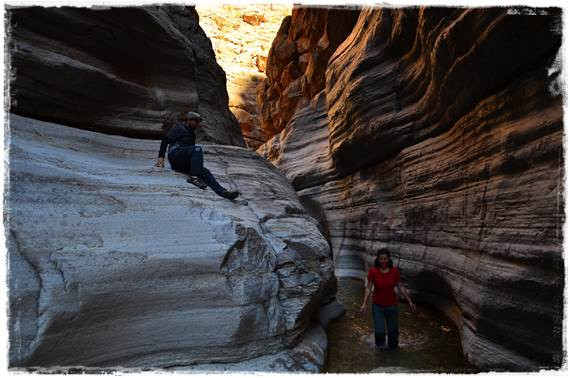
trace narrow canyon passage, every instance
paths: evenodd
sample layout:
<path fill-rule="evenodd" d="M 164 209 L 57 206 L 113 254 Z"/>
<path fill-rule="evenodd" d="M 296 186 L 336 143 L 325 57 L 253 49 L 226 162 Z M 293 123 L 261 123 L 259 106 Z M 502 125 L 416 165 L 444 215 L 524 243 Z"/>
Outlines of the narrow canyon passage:
<path fill-rule="evenodd" d="M 408 316 L 406 304 L 402 313 L 402 334 L 408 337 L 427 335 L 421 345 L 406 345 L 397 354 L 379 354 L 361 344 L 362 331 L 372 333 L 370 315 L 363 319 L 353 307 L 362 292 L 355 287 L 363 282 L 340 279 L 337 299 L 346 306 L 346 315 L 330 327 L 327 372 L 369 371 L 375 368 L 439 371 L 460 371 L 473 369 L 464 359 L 464 352 L 481 367 L 526 367 L 557 362 L 557 354 L 537 352 L 526 333 L 527 323 L 516 321 L 518 296 L 510 287 L 525 285 L 530 267 L 525 256 L 559 256 L 560 242 L 549 229 L 559 227 L 560 209 L 539 204 L 534 183 L 548 185 L 552 197 L 560 196 L 559 120 L 560 109 L 556 93 L 546 89 L 555 76 L 541 73 L 550 63 L 560 43 L 556 27 L 557 13 L 527 11 L 516 18 L 517 12 L 429 7 L 416 10 L 369 8 L 314 8 L 297 6 L 276 31 L 267 57 L 266 76 L 257 87 L 256 134 L 273 137 L 256 150 L 284 172 L 297 191 L 306 209 L 319 221 L 335 255 L 335 270 L 342 276 L 363 277 L 362 266 L 378 248 L 387 247 L 402 254 L 415 295 L 434 307 L 423 308 L 417 317 Z M 510 250 L 521 231 L 506 219 L 520 219 L 544 246 L 534 251 L 535 240 L 520 241 L 521 256 L 514 257 Z M 523 315 L 530 319 L 548 317 L 548 325 L 561 320 L 550 313 L 558 300 L 546 299 L 541 309 Z M 559 294 L 560 280 L 537 273 L 536 284 Z M 462 91 L 457 85 L 479 76 L 478 83 Z M 545 327 L 555 351 L 556 327 Z M 510 198 L 511 186 L 521 191 L 516 205 Z M 516 343 L 502 329 L 509 328 L 524 342 Z M 523 108 L 516 99 L 522 95 L 530 99 Z M 253 129 L 241 123 L 245 138 Z M 529 41 L 521 43 L 511 37 L 519 34 Z M 542 170 L 552 170 L 551 180 L 546 180 Z M 552 270 L 558 270 L 558 257 L 553 257 Z M 531 221 L 526 222 L 519 208 L 524 208 Z M 469 270 L 481 270 L 482 277 L 472 276 Z M 463 328 L 459 331 L 444 312 Z M 547 136 L 539 143 L 535 132 Z M 346 247 L 334 240 L 348 240 Z M 430 324 L 449 323 L 441 328 Z M 551 217 L 543 223 L 542 213 Z M 527 181 L 533 188 L 522 189 Z M 465 341 L 463 350 L 458 335 Z M 526 44 L 534 46 L 529 54 Z"/>
<path fill-rule="evenodd" d="M 370 311 L 364 316 L 360 315 L 359 308 L 363 294 L 363 281 L 350 279 L 339 279 L 337 298 L 346 308 L 346 314 L 332 323 L 328 333 L 329 343 L 327 363 L 325 371 L 333 373 L 369 372 L 374 369 L 398 369 L 402 371 L 438 371 L 461 372 L 471 368 L 464 359 L 456 326 L 437 309 L 421 307 L 418 313 L 412 317 L 406 304 L 401 306 L 401 349 L 397 352 L 377 353 L 370 338 L 373 331 Z M 259 67 L 259 59 L 267 60 L 268 51 L 274 39 L 279 43 L 285 34 L 283 30 L 276 36 L 283 17 L 291 14 L 291 9 L 269 5 L 227 6 L 218 7 L 197 7 L 201 25 L 212 42 L 217 61 L 226 73 L 230 108 L 240 123 L 244 139 L 251 149 L 261 144 L 252 142 L 256 138 L 264 138 L 258 114 L 269 105 L 270 99 L 261 97 L 262 102 L 256 103 L 255 98 L 257 84 L 266 78 L 265 69 L 275 72 L 281 64 L 288 66 L 289 62 L 280 62 L 274 57 L 271 62 L 273 66 Z M 302 25 L 310 31 L 309 24 L 317 30 L 322 29 L 327 11 L 301 11 L 297 8 L 292 29 Z M 296 31 L 297 40 L 306 43 L 316 39 L 314 35 Z M 330 16 L 355 17 L 356 12 L 338 14 Z M 245 22 L 255 16 L 259 17 L 257 22 Z M 340 43 L 342 37 L 336 36 L 335 46 Z M 301 56 L 307 47 L 301 47 L 298 52 Z M 281 82 L 297 79 L 282 77 Z M 299 100 L 294 96 L 288 99 L 293 102 Z M 318 69 L 323 70 L 323 62 Z"/>
<path fill-rule="evenodd" d="M 155 369 L 188 372 L 453 372 L 559 370 L 565 366 L 563 226 L 565 222 L 561 8 L 490 8 L 260 5 L 208 7 L 156 5 L 117 8 L 19 7 L 7 9 L 9 90 L 8 151 L 5 224 L 9 265 L 9 364 L 12 369 Z M 359 314 L 367 270 L 382 249 L 389 251 L 418 310 L 412 315 L 407 303 L 399 303 L 400 348 L 394 352 L 375 349 L 371 313 Z M 204 151 L 185 163 L 205 166 L 223 186 L 240 192 L 237 201 L 219 197 L 212 187 L 201 189 L 188 183 L 188 167 L 177 171 L 169 153 L 162 161 L 168 127 L 174 124 L 195 137 L 172 139 L 171 147 Z M 386 289 L 387 308 L 397 301 Z M 397 271 L 384 272 L 396 283 Z M 200 124 L 188 121 L 199 112 Z"/>
<path fill-rule="evenodd" d="M 276 35 L 283 18 L 291 14 L 291 5 L 283 4 L 227 4 L 223 5 L 215 4 L 210 5 L 203 3 L 195 7 L 200 19 L 200 25 L 210 40 L 215 53 L 217 62 L 225 72 L 229 108 L 239 123 L 245 143 L 250 149 L 255 149 L 268 140 L 271 135 L 260 127 L 259 108 L 257 101 L 257 87 L 266 77 L 268 52 Z"/>
<path fill-rule="evenodd" d="M 559 83 L 560 12 L 556 9 L 444 8 L 394 9 L 365 7 L 358 13 L 356 23 L 349 25 L 330 55 L 318 49 L 320 40 L 332 41 L 330 26 L 341 18 L 330 11 L 327 19 L 315 10 L 297 10 L 277 36 L 267 62 L 276 61 L 283 67 L 302 65 L 301 55 L 294 53 L 298 35 L 318 24 L 308 35 L 317 44 L 313 52 L 325 62 L 320 86 L 313 69 L 299 76 L 276 99 L 271 91 L 260 90 L 259 97 L 272 104 L 289 103 L 292 93 L 299 96 L 294 113 L 283 107 L 280 119 L 285 128 L 257 150 L 288 176 L 307 211 L 321 223 L 323 234 L 330 240 L 337 275 L 360 277 L 379 249 L 386 248 L 400 257 L 405 283 L 416 299 L 437 307 L 456 322 L 466 358 L 480 370 L 532 371 L 559 367 L 563 360 L 562 336 L 564 268 L 561 226 L 564 222 L 562 91 Z M 289 72 L 285 67 L 267 78 L 264 88 L 279 88 Z M 342 10 L 347 20 L 351 10 Z"/>

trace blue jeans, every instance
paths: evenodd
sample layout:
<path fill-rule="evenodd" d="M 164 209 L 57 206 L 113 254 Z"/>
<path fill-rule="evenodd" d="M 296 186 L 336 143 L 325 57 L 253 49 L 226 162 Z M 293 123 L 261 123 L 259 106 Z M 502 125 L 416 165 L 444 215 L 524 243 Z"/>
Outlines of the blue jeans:
<path fill-rule="evenodd" d="M 168 155 L 168 157 L 171 167 L 176 171 L 201 178 L 203 181 L 217 193 L 223 192 L 225 189 L 216 180 L 210 171 L 203 166 L 203 152 L 201 146 L 185 146 L 172 149 Z"/>
<path fill-rule="evenodd" d="M 375 334 L 375 342 L 377 346 L 385 346 L 386 331 L 387 329 L 388 339 L 388 346 L 393 349 L 398 347 L 399 328 L 398 323 L 398 305 L 390 306 L 386 307 L 374 304 L 372 306 Z"/>

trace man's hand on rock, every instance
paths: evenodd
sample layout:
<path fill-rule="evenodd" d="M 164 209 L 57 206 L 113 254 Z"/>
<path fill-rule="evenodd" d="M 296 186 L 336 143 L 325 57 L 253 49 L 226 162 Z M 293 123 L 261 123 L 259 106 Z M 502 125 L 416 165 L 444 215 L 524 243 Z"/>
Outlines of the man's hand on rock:
<path fill-rule="evenodd" d="M 155 167 L 159 167 L 163 168 L 164 166 L 164 158 L 158 158 L 157 163 L 156 161 Z"/>

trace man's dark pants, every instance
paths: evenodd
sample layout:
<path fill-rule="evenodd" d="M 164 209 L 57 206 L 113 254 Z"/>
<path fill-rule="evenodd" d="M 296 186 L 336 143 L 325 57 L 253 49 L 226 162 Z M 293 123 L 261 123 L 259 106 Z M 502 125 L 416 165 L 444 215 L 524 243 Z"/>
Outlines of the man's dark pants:
<path fill-rule="evenodd" d="M 201 178 L 203 181 L 217 193 L 223 192 L 225 189 L 216 180 L 210 171 L 203 166 L 203 152 L 201 146 L 185 146 L 183 147 L 171 148 L 168 157 L 171 167 L 176 171 Z"/>

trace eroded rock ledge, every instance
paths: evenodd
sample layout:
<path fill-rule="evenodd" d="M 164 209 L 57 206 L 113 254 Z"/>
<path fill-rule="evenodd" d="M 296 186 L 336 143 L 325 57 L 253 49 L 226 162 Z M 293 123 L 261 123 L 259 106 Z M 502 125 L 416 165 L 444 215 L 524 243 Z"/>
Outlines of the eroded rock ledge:
<path fill-rule="evenodd" d="M 363 9 L 353 31 L 332 56 L 326 69 L 327 87 L 309 105 L 297 111 L 283 131 L 258 150 L 284 172 L 293 183 L 306 209 L 319 220 L 324 233 L 331 240 L 337 275 L 363 278 L 376 250 L 389 246 L 416 300 L 435 305 L 447 313 L 459 326 L 464 351 L 472 363 L 483 369 L 533 370 L 561 366 L 564 273 L 562 251 L 562 225 L 564 221 L 562 104 L 556 67 L 551 68 L 560 44 L 560 9 L 457 9 L 453 8 L 387 9 Z"/>
<path fill-rule="evenodd" d="M 330 248 L 316 221 L 305 212 L 284 175 L 250 150 L 232 146 L 206 145 L 205 164 L 224 185 L 242 191 L 238 201 L 232 202 L 187 184 L 183 175 L 153 166 L 159 142 L 106 135 L 11 115 L 9 126 L 9 181 L 6 200 L 10 296 L 10 367 L 48 367 L 67 366 L 145 368 L 194 368 L 219 370 L 222 362 L 233 368 L 319 371 L 325 361 L 326 335 L 313 320 L 322 304 L 332 301 L 336 287 Z"/>
<path fill-rule="evenodd" d="M 228 108 L 225 74 L 216 62 L 210 41 L 198 24 L 198 16 L 193 7 L 175 6 L 150 6 L 114 8 L 28 7 L 7 9 L 9 45 L 11 112 L 24 116 L 96 131 L 133 137 L 158 138 L 162 135 L 160 128 L 164 119 L 171 113 L 191 110 L 200 112 L 205 117 L 204 128 L 198 139 L 216 143 L 244 146 L 238 123 Z"/>

